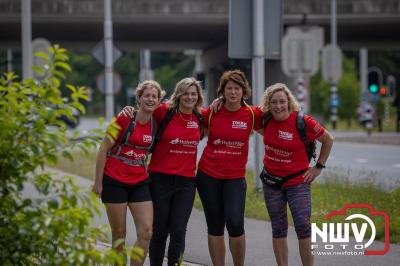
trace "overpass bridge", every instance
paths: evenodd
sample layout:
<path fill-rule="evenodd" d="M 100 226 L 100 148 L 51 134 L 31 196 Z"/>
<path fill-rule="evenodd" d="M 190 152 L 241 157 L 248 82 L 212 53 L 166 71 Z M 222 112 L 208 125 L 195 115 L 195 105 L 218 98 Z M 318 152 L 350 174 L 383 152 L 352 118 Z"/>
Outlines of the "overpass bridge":
<path fill-rule="evenodd" d="M 113 0 L 112 7 L 113 11 L 114 39 L 117 46 L 126 51 L 147 48 L 155 50 L 180 50 L 189 48 L 206 50 L 215 47 L 226 45 L 228 36 L 228 22 L 229 0 Z M 51 41 L 72 49 L 87 50 L 93 47 L 103 37 L 103 0 L 31 0 L 32 10 L 32 37 L 45 37 Z M 344 49 L 358 49 L 363 46 L 372 49 L 398 49 L 400 45 L 400 0 L 337 0 L 338 22 L 338 44 Z M 283 20 L 285 26 L 305 24 L 310 25 L 318 25 L 325 28 L 325 38 L 329 42 L 330 0 L 283 0 L 284 11 Z M 20 45 L 21 0 L 0 0 L 0 50 L 9 48 L 18 49 Z"/>

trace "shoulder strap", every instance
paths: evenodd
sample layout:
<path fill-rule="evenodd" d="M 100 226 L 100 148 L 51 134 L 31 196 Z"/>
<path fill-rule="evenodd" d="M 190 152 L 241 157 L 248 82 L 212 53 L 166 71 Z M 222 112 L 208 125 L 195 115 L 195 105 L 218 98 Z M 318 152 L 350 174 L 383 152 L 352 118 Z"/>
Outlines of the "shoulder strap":
<path fill-rule="evenodd" d="M 252 117 L 252 126 L 250 131 L 252 131 L 254 127 L 255 119 L 255 115 L 253 109 L 246 103 L 244 103 L 247 108 L 250 112 Z"/>
<path fill-rule="evenodd" d="M 130 120 L 128 126 L 125 130 L 118 144 L 116 143 L 113 149 L 115 149 L 117 150 L 116 154 L 118 157 L 121 151 L 122 147 L 123 144 L 127 144 L 129 140 L 130 135 L 133 133 L 136 122 L 136 118 L 137 112 L 135 111 L 134 110 L 133 115 Z"/>
<path fill-rule="evenodd" d="M 315 141 L 310 141 L 307 139 L 306 132 L 306 126 L 304 118 L 304 113 L 301 111 L 299 111 L 296 118 L 296 126 L 299 133 L 301 139 L 305 146 L 307 155 L 310 162 L 313 157 L 315 161 L 316 155 L 316 145 Z"/>
<path fill-rule="evenodd" d="M 296 119 L 296 127 L 299 133 L 301 139 L 303 143 L 307 143 L 306 131 L 306 127 L 304 119 L 304 113 L 301 111 L 300 110 L 297 114 Z"/>
<path fill-rule="evenodd" d="M 208 137 L 210 135 L 211 127 L 211 120 L 213 113 L 213 111 L 210 111 L 208 117 Z"/>
<path fill-rule="evenodd" d="M 124 144 L 128 143 L 130 135 L 133 133 L 136 122 L 136 118 L 137 114 L 138 113 L 134 112 L 132 117 L 126 130 L 124 133 L 123 138 L 122 136 L 120 144 Z"/>
<path fill-rule="evenodd" d="M 160 124 L 160 125 L 155 135 L 154 134 L 154 138 L 150 151 L 153 151 L 156 144 L 157 144 L 161 137 L 166 127 L 172 118 L 175 112 L 176 112 L 176 108 L 169 108 L 167 112 Z"/>
<path fill-rule="evenodd" d="M 271 113 L 269 111 L 264 113 L 262 118 L 263 122 L 263 127 L 265 128 L 268 124 L 269 122 L 272 118 L 273 117 Z"/>
<path fill-rule="evenodd" d="M 198 120 L 200 131 L 200 140 L 203 139 L 204 135 L 203 119 L 201 114 L 195 109 L 193 109 L 193 113 L 194 113 Z"/>

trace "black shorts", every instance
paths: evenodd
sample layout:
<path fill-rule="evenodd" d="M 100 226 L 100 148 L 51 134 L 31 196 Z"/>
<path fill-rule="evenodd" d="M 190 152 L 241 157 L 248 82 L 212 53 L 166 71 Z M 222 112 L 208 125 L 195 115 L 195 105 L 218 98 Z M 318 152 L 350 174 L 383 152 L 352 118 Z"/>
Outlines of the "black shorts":
<path fill-rule="evenodd" d="M 102 192 L 101 197 L 103 203 L 125 203 L 138 202 L 151 201 L 151 195 L 149 185 L 149 181 L 145 181 L 139 184 L 131 185 L 120 182 L 108 176 L 104 175 L 102 185 L 103 183 L 103 188 Z"/>

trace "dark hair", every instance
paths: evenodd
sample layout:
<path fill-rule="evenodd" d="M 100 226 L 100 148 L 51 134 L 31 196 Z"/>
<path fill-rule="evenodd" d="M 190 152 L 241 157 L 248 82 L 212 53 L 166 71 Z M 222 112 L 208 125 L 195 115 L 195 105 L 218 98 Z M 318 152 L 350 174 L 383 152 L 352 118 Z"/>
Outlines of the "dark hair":
<path fill-rule="evenodd" d="M 251 97 L 251 89 L 245 75 L 242 71 L 238 70 L 232 70 L 230 71 L 225 71 L 222 75 L 220 79 L 220 83 L 218 88 L 217 91 L 217 96 L 219 97 L 223 96 L 226 85 L 228 81 L 232 81 L 239 85 L 242 88 L 243 92 L 243 99 L 247 99 Z"/>

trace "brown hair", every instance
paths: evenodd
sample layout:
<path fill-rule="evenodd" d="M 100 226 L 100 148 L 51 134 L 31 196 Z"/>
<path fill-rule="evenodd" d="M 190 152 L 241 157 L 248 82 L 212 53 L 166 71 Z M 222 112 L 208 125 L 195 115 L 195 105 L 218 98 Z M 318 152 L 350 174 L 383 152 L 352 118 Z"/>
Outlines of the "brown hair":
<path fill-rule="evenodd" d="M 230 71 L 225 71 L 220 78 L 220 82 L 219 86 L 217 90 L 217 96 L 219 97 L 223 97 L 224 92 L 226 85 L 228 81 L 232 81 L 239 85 L 242 88 L 243 92 L 243 97 L 242 101 L 251 97 L 251 89 L 245 75 L 242 71 L 238 70 L 232 70 Z"/>

